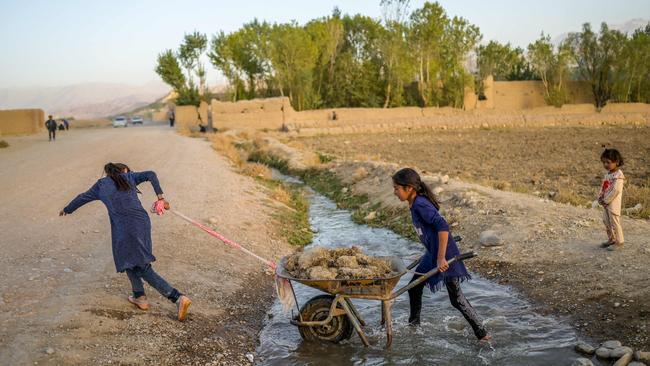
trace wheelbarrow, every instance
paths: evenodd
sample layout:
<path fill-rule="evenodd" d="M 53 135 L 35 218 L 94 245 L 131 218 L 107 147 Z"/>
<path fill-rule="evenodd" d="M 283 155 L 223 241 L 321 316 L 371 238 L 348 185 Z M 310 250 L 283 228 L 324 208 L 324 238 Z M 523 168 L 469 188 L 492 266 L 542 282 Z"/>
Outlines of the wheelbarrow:
<path fill-rule="evenodd" d="M 276 270 L 276 276 L 320 290 L 326 293 L 312 298 L 301 307 L 297 316 L 289 322 L 298 327 L 301 337 L 308 341 L 321 341 L 337 343 L 350 338 L 354 329 L 366 347 L 370 345 L 369 341 L 363 329 L 366 324 L 350 299 L 357 299 L 376 300 L 381 301 L 381 325 L 385 326 L 387 337 L 385 348 L 389 348 L 392 343 L 392 327 L 391 304 L 394 299 L 438 273 L 438 268 L 434 268 L 423 275 L 416 280 L 397 290 L 393 291 L 402 276 L 420 263 L 422 256 L 407 267 L 401 259 L 393 256 L 379 257 L 390 261 L 393 274 L 389 277 L 362 279 L 304 279 L 292 277 L 285 269 L 286 257 L 282 259 Z M 456 262 L 465 260 L 476 256 L 475 252 L 466 252 L 447 261 L 450 266 Z"/>

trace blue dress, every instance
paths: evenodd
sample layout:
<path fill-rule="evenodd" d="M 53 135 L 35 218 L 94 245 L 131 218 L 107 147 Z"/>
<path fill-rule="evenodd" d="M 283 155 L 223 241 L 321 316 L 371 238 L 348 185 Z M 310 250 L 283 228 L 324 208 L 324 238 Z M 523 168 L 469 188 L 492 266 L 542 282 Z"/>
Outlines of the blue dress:
<path fill-rule="evenodd" d="M 141 267 L 156 260 L 152 253 L 151 224 L 148 213 L 143 207 L 137 195 L 136 186 L 145 181 L 150 181 L 156 194 L 163 193 L 156 175 L 152 170 L 145 172 L 132 172 L 120 174 L 130 183 L 133 188 L 127 191 L 118 191 L 115 182 L 109 177 L 101 178 L 86 192 L 79 195 L 68 204 L 63 210 L 66 214 L 70 214 L 83 205 L 94 200 L 101 200 L 107 208 L 110 220 L 112 240 L 112 251 L 117 273 L 137 266 Z"/>
<path fill-rule="evenodd" d="M 410 208 L 413 224 L 420 240 L 425 247 L 426 251 L 420 263 L 416 268 L 416 272 L 421 273 L 426 273 L 437 266 L 437 256 L 439 244 L 438 233 L 445 231 L 449 232 L 448 241 L 445 257 L 447 261 L 461 253 L 460 252 L 454 240 L 447 223 L 435 207 L 427 198 L 418 195 Z M 440 289 L 445 281 L 456 278 L 462 282 L 471 278 L 463 262 L 454 262 L 447 271 L 434 275 L 427 280 L 426 285 L 434 292 Z"/>

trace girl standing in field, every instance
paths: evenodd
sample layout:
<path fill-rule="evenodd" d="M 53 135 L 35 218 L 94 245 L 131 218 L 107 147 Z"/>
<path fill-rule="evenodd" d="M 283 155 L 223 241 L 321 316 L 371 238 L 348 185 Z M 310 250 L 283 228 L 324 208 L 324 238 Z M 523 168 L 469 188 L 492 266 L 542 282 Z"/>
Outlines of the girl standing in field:
<path fill-rule="evenodd" d="M 177 305 L 177 317 L 179 321 L 185 320 L 191 302 L 189 298 L 183 295 L 154 271 L 151 264 L 155 259 L 152 253 L 151 228 L 151 223 L 148 215 L 137 196 L 139 184 L 147 181 L 151 183 L 159 200 L 153 205 L 159 215 L 163 214 L 163 207 L 169 210 L 169 204 L 163 199 L 163 193 L 156 175 L 153 171 L 133 172 L 124 164 L 118 163 L 109 163 L 104 166 L 105 177 L 101 178 L 86 192 L 79 195 L 68 204 L 58 215 L 63 216 L 70 214 L 85 204 L 95 200 L 101 200 L 108 210 L 111 225 L 112 245 L 113 257 L 117 272 L 126 272 L 132 285 L 133 295 L 128 297 L 129 301 L 142 310 L 149 310 L 149 304 L 145 295 L 142 278 L 164 296 Z"/>
<path fill-rule="evenodd" d="M 421 260 L 411 281 L 412 282 L 422 276 L 416 273 L 425 273 L 438 266 L 440 271 L 425 282 L 409 290 L 410 310 L 409 323 L 416 326 L 420 323 L 423 289 L 426 284 L 433 293 L 439 290 L 444 282 L 452 306 L 459 310 L 472 328 L 477 338 L 482 341 L 487 341 L 491 339 L 474 309 L 461 291 L 460 283 L 471 278 L 465 266 L 462 261 L 456 262 L 449 266 L 447 260 L 461 254 L 450 232 L 448 224 L 439 212 L 439 205 L 434 195 L 427 185 L 423 182 L 417 172 L 410 168 L 403 168 L 392 176 L 394 193 L 400 200 L 408 202 L 414 227 L 420 240 L 427 250 Z"/>
<path fill-rule="evenodd" d="M 602 246 L 612 251 L 622 248 L 624 244 L 624 238 L 620 220 L 622 201 L 622 193 L 625 178 L 620 168 L 624 163 L 623 158 L 618 150 L 614 149 L 605 149 L 601 155 L 601 161 L 604 167 L 607 172 L 604 177 L 598 198 L 598 202 L 604 208 L 603 219 L 609 241 L 602 243 Z"/>

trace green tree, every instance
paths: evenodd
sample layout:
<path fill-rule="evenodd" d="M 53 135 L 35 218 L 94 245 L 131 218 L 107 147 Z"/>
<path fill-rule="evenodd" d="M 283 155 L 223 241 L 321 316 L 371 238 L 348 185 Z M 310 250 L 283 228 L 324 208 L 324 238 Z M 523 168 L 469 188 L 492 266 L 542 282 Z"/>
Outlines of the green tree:
<path fill-rule="evenodd" d="M 156 72 L 166 84 L 172 87 L 172 89 L 178 93 L 185 86 L 186 80 L 179 63 L 173 51 L 168 49 L 158 55 L 157 64 L 155 70 Z"/>
<path fill-rule="evenodd" d="M 539 39 L 528 45 L 528 59 L 532 68 L 537 76 L 541 79 L 545 92 L 545 99 L 548 104 L 559 107 L 567 101 L 565 84 L 568 79 L 568 64 L 571 53 L 566 43 L 563 43 L 556 51 L 552 44 L 549 36 L 542 33 Z"/>
<path fill-rule="evenodd" d="M 332 82 L 324 89 L 332 92 L 323 95 L 323 105 L 329 107 L 379 107 L 383 106 L 385 78 L 382 69 L 382 60 L 381 53 L 377 46 L 379 38 L 383 28 L 379 21 L 363 15 L 345 16 L 342 19 L 344 30 L 343 44 L 335 62 Z"/>
<path fill-rule="evenodd" d="M 241 77 L 237 66 L 234 62 L 234 46 L 231 41 L 231 39 L 222 31 L 212 37 L 210 45 L 210 52 L 208 53 L 208 57 L 213 66 L 217 69 L 221 71 L 228 81 L 232 101 L 236 101 L 242 97 L 246 92 L 244 83 Z"/>
<path fill-rule="evenodd" d="M 478 27 L 470 23 L 466 19 L 454 16 L 446 25 L 442 43 L 442 63 L 440 83 L 442 88 L 441 104 L 458 108 L 463 107 L 465 88 L 474 86 L 474 78 L 467 70 L 465 66 L 468 53 L 476 47 L 482 36 Z"/>
<path fill-rule="evenodd" d="M 614 87 L 616 70 L 620 62 L 626 39 L 625 35 L 618 31 L 609 29 L 606 23 L 602 23 L 599 35 L 592 31 L 590 24 L 584 23 L 582 32 L 569 34 L 566 42 L 571 48 L 573 58 L 577 66 L 577 69 L 582 79 L 588 81 L 591 86 L 597 108 L 602 108 L 612 96 L 612 92 Z"/>
<path fill-rule="evenodd" d="M 439 102 L 439 97 L 437 94 L 438 84 L 442 66 L 442 59 L 443 41 L 445 34 L 445 28 L 449 22 L 449 20 L 443 8 L 437 3 L 432 3 L 426 2 L 423 7 L 414 11 L 410 17 L 409 47 L 414 55 L 415 62 L 417 66 L 417 82 L 419 95 L 423 106 L 435 104 Z"/>
<path fill-rule="evenodd" d="M 272 28 L 271 45 L 271 60 L 282 95 L 286 90 L 294 108 L 301 110 L 311 107 L 314 103 L 315 98 L 312 87 L 312 79 L 318 53 L 314 43 L 306 30 L 295 23 L 276 25 Z"/>
<path fill-rule="evenodd" d="M 207 43 L 207 36 L 196 31 L 185 35 L 177 53 L 170 50 L 166 50 L 159 54 L 155 71 L 160 75 L 164 82 L 171 86 L 177 94 L 176 105 L 193 105 L 198 106 L 201 100 L 207 100 L 212 99 L 206 81 L 206 71 L 201 59 L 206 49 Z M 183 74 L 181 66 L 185 69 L 186 74 Z M 199 80 L 198 86 L 195 80 L 196 76 Z"/>
<path fill-rule="evenodd" d="M 478 74 L 481 80 L 489 75 L 493 76 L 494 80 L 500 81 L 505 80 L 531 80 L 534 76 L 529 64 L 525 58 L 524 51 L 520 47 L 513 48 L 510 43 L 502 44 L 496 41 L 491 41 L 486 45 L 481 45 L 476 48 Z"/>
<path fill-rule="evenodd" d="M 406 39 L 406 34 L 408 30 L 406 22 L 407 13 L 410 1 L 406 0 L 381 0 L 380 4 L 382 8 L 384 23 L 384 28 L 378 40 L 378 47 L 380 51 L 382 59 L 382 65 L 385 83 L 385 94 L 383 107 L 386 108 L 392 105 L 399 106 L 403 104 L 403 90 L 410 70 L 407 63 L 408 47 Z"/>
<path fill-rule="evenodd" d="M 647 103 L 650 99 L 648 94 L 650 85 L 650 24 L 643 28 L 637 29 L 626 42 L 623 48 L 620 61 L 615 73 L 615 80 L 613 88 L 613 99 L 619 102 L 638 102 Z"/>
<path fill-rule="evenodd" d="M 336 62 L 338 57 L 342 51 L 344 44 L 345 28 L 339 10 L 335 8 L 331 17 L 323 18 L 311 21 L 304 27 L 310 35 L 318 51 L 317 63 L 315 67 L 314 78 L 315 95 L 318 95 L 322 103 L 328 103 L 336 92 L 334 85 L 334 75 L 336 68 Z"/>

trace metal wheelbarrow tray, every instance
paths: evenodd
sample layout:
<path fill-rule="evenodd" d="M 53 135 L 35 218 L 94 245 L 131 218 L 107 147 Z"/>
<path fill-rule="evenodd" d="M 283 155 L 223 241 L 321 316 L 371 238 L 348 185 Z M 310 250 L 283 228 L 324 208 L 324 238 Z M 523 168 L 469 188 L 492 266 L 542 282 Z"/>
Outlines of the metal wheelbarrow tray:
<path fill-rule="evenodd" d="M 393 292 L 401 277 L 418 264 L 421 259 L 417 260 L 407 267 L 399 257 L 379 257 L 390 261 L 393 273 L 390 277 L 362 279 L 306 279 L 292 277 L 285 268 L 286 257 L 281 260 L 276 272 L 277 276 L 290 281 L 294 281 L 322 291 L 328 294 L 317 296 L 311 299 L 300 308 L 297 317 L 291 320 L 291 324 L 298 326 L 301 335 L 305 340 L 333 342 L 337 343 L 351 337 L 353 328 L 357 332 L 364 345 L 369 346 L 370 344 L 362 328 L 366 324 L 351 301 L 352 298 L 381 301 L 381 308 L 382 312 L 381 325 L 385 326 L 387 335 L 386 348 L 389 348 L 392 342 L 392 321 L 391 310 L 392 300 L 438 273 L 438 268 L 433 269 L 409 284 Z M 457 256 L 448 261 L 449 265 L 476 256 L 472 251 Z"/>

